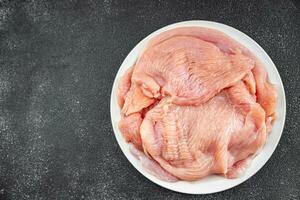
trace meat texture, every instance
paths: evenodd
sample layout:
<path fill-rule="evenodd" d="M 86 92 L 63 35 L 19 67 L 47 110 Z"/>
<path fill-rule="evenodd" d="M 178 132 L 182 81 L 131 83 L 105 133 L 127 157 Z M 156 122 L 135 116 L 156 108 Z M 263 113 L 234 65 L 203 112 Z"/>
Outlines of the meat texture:
<path fill-rule="evenodd" d="M 127 71 L 119 82 L 118 93 L 118 102 L 121 109 L 121 119 L 119 127 L 126 141 L 134 144 L 133 154 L 142 162 L 144 167 L 161 179 L 168 181 L 185 180 L 197 180 L 211 174 L 219 174 L 228 178 L 233 178 L 241 176 L 253 158 L 266 141 L 267 133 L 271 132 L 273 122 L 275 118 L 276 96 L 275 87 L 269 82 L 267 74 L 262 64 L 244 47 L 226 35 L 213 29 L 194 27 L 185 27 L 167 31 L 153 38 L 137 60 L 135 65 Z"/>

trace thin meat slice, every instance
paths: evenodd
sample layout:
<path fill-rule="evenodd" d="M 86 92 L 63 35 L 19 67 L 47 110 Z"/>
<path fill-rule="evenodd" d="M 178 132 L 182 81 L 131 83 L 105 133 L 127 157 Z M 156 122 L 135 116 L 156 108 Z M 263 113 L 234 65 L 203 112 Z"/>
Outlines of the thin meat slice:
<path fill-rule="evenodd" d="M 228 177 L 234 178 L 236 174 L 240 174 L 241 169 L 245 169 L 245 165 L 249 163 L 249 161 L 245 162 L 248 158 L 255 155 L 261 147 L 265 144 L 266 138 L 265 112 L 262 107 L 258 104 L 250 93 L 244 83 L 240 82 L 226 91 L 231 101 L 235 106 L 239 113 L 244 113 L 244 124 L 241 130 L 233 132 L 228 146 L 228 150 L 232 159 L 231 159 L 234 164 L 229 168 Z M 234 171 L 240 171 L 238 173 Z"/>
<path fill-rule="evenodd" d="M 150 98 L 145 95 L 144 94 L 141 89 L 136 83 L 132 83 L 130 88 L 125 98 L 125 101 L 124 105 L 122 109 L 122 113 L 126 115 L 126 116 L 131 114 L 134 113 L 142 111 L 143 108 L 146 108 L 151 105 L 155 102 L 155 100 L 154 98 Z"/>
<path fill-rule="evenodd" d="M 256 82 L 256 86 L 257 90 L 256 89 L 257 102 L 262 106 L 266 113 L 266 116 L 275 119 L 275 111 L 277 99 L 277 94 L 276 89 L 274 85 L 270 83 L 268 78 L 267 73 L 263 66 L 257 61 L 257 63 L 253 69 L 252 71 Z"/>
<path fill-rule="evenodd" d="M 127 116 L 133 113 L 135 113 L 139 112 L 144 108 L 146 108 L 155 102 L 156 101 L 152 98 L 147 97 L 143 92 L 141 87 L 139 87 L 134 82 L 133 84 L 131 80 L 134 67 L 130 67 L 121 78 L 118 84 L 117 93 L 117 101 L 119 106 L 122 110 L 122 114 L 126 115 Z"/>
<path fill-rule="evenodd" d="M 179 36 L 183 36 L 196 38 L 213 44 L 219 48 L 221 50 L 229 54 L 241 53 L 245 55 L 249 55 L 250 53 L 248 49 L 247 49 L 243 46 L 227 35 L 215 29 L 213 29 L 202 27 L 180 27 L 182 28 L 177 28 L 166 31 L 153 38 L 149 43 L 147 47 L 148 48 L 150 48 L 159 44 L 171 38 Z"/>
<path fill-rule="evenodd" d="M 159 104 L 146 114 L 141 126 L 141 136 L 145 153 L 149 155 L 161 165 L 164 169 L 180 179 L 187 180 L 196 180 L 209 174 L 214 173 L 227 173 L 228 158 L 227 149 L 231 132 L 242 127 L 242 123 L 241 116 L 235 112 L 234 107 L 228 103 L 228 98 L 223 93 L 204 104 L 196 107 L 192 106 L 178 106 L 169 102 L 164 99 Z"/>
<path fill-rule="evenodd" d="M 130 142 L 134 144 L 138 149 L 142 149 L 142 144 L 140 134 L 140 128 L 142 121 L 142 117 L 140 113 L 134 113 L 132 114 L 127 116 L 123 115 L 122 114 L 121 119 L 119 123 L 119 128 L 123 136 L 127 142 Z"/>
<path fill-rule="evenodd" d="M 130 67 L 121 78 L 118 83 L 117 94 L 117 101 L 120 108 L 122 108 L 124 104 L 125 100 L 125 98 L 130 88 L 131 84 L 131 79 L 134 67 Z"/>
<path fill-rule="evenodd" d="M 227 55 L 213 44 L 194 37 L 187 37 L 179 36 L 168 39 L 145 51 L 138 61 L 132 76 L 132 81 L 142 88 L 143 93 L 150 98 L 157 98 L 167 96 L 172 96 L 171 101 L 180 105 L 198 105 L 205 102 L 225 88 L 233 85 L 244 77 L 248 73 L 250 72 L 254 65 L 254 61 L 250 58 L 239 53 L 235 54 Z"/>
<path fill-rule="evenodd" d="M 264 144 L 266 136 L 266 130 L 264 122 L 265 112 L 255 101 L 242 81 L 238 85 L 219 94 L 207 102 L 198 106 L 179 106 L 172 103 L 167 98 L 163 99 L 160 103 L 147 113 L 141 125 L 140 132 L 145 153 L 159 163 L 164 169 L 180 179 L 187 180 L 196 180 L 207 175 L 216 173 L 226 175 L 227 173 L 234 174 L 238 171 L 242 171 L 243 165 L 235 163 L 248 159 L 251 156 Z"/>

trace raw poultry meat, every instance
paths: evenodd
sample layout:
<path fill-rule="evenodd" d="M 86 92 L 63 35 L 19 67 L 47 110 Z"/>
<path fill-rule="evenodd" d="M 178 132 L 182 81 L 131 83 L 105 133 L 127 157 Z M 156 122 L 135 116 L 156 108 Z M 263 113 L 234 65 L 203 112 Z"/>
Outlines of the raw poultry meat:
<path fill-rule="evenodd" d="M 197 27 L 187 27 L 169 30 L 153 38 L 139 57 L 134 66 L 127 71 L 119 83 L 117 98 L 121 111 L 121 118 L 119 127 L 126 141 L 133 144 L 132 153 L 142 162 L 144 167 L 161 179 L 167 181 L 186 180 L 190 181 L 197 180 L 211 174 L 219 174 L 228 178 L 234 178 L 240 176 L 251 162 L 253 158 L 266 141 L 267 135 L 271 130 L 275 117 L 276 97 L 276 91 L 274 87 L 269 81 L 263 65 L 244 47 L 226 35 L 216 30 Z"/>

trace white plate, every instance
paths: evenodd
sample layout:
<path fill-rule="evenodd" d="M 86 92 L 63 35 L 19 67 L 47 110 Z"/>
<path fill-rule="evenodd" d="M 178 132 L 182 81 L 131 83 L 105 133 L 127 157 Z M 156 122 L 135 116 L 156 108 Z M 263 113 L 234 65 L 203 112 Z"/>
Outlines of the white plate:
<path fill-rule="evenodd" d="M 198 20 L 200 21 L 187 21 L 173 24 L 162 28 L 154 32 L 137 44 L 124 60 L 115 78 L 111 95 L 111 117 L 114 133 L 121 149 L 132 165 L 143 175 L 153 182 L 165 188 L 179 192 L 193 194 L 205 194 L 223 191 L 231 188 L 240 184 L 248 179 L 261 169 L 271 156 L 275 149 L 280 139 L 284 126 L 286 111 L 286 104 L 284 88 L 279 74 L 273 62 L 267 54 L 255 41 L 245 34 L 229 26 L 220 23 Z M 117 83 L 119 79 L 129 67 L 133 65 L 139 54 L 143 49 L 149 40 L 156 35 L 170 29 L 186 26 L 194 26 L 212 28 L 221 31 L 230 36 L 250 50 L 265 66 L 271 82 L 277 85 L 278 91 L 278 102 L 276 110 L 278 117 L 273 126 L 273 130 L 269 136 L 265 145 L 260 153 L 256 156 L 251 164 L 240 178 L 234 179 L 227 179 L 220 176 L 212 175 L 195 182 L 179 181 L 174 183 L 162 181 L 149 173 L 144 169 L 142 167 L 138 160 L 129 152 L 129 146 L 122 136 L 118 127 L 118 123 L 120 119 L 120 110 L 117 103 L 116 94 Z"/>

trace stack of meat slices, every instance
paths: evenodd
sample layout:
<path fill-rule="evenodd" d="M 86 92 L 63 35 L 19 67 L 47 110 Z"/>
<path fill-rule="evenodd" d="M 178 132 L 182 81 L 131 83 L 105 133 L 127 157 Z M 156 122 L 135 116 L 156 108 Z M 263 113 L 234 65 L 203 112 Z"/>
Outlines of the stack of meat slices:
<path fill-rule="evenodd" d="M 132 143 L 132 152 L 142 163 L 147 170 L 161 179 L 169 181 L 184 180 L 190 181 L 199 179 L 211 174 L 219 174 L 229 178 L 234 178 L 241 175 L 255 155 L 263 146 L 272 127 L 272 123 L 275 119 L 276 91 L 273 85 L 269 83 L 266 71 L 259 61 L 244 47 L 223 33 L 213 29 L 194 27 L 187 27 L 169 30 L 153 38 L 139 57 L 134 66 L 129 69 L 119 82 L 118 93 L 118 103 L 121 109 L 121 119 L 119 127 L 126 141 Z"/>

